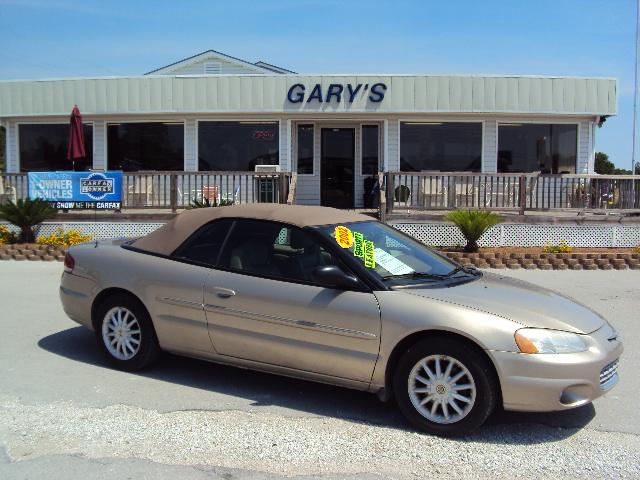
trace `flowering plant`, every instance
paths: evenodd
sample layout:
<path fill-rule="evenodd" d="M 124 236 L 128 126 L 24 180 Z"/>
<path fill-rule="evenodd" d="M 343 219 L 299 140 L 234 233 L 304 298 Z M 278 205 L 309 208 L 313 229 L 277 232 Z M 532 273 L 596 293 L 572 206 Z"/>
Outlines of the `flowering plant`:
<path fill-rule="evenodd" d="M 42 236 L 37 239 L 37 243 L 41 245 L 46 245 L 56 247 L 71 246 L 90 241 L 93 237 L 82 235 L 78 230 L 70 230 L 66 232 L 61 228 L 55 232 L 46 236 Z"/>

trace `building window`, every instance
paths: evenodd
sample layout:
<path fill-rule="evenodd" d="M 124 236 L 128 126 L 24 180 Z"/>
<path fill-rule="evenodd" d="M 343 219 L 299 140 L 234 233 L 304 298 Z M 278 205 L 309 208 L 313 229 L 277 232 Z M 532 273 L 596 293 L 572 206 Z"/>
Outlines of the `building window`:
<path fill-rule="evenodd" d="M 279 161 L 279 131 L 278 122 L 242 121 L 238 122 L 218 121 L 203 121 L 198 123 L 198 143 L 199 171 L 254 171 L 256 165 L 277 165 Z"/>
<path fill-rule="evenodd" d="M 163 123 L 155 122 L 153 123 L 113 123 L 107 125 L 107 134 L 108 168 L 112 170 L 135 171 L 145 170 L 168 171 L 179 171 L 184 170 L 184 123 Z"/>
<path fill-rule="evenodd" d="M 539 171 L 544 174 L 575 173 L 577 156 L 577 124 L 517 124 L 500 124 L 498 128 L 498 172 L 512 173 L 517 172 L 534 172 Z"/>
<path fill-rule="evenodd" d="M 456 123 L 452 122 L 443 123 L 437 122 L 405 122 L 401 124 L 400 167 L 402 171 L 442 171 L 446 172 L 463 171 L 478 172 L 481 168 L 482 138 L 482 124 L 475 122 Z"/>
<path fill-rule="evenodd" d="M 377 125 L 362 125 L 362 175 L 376 175 L 379 170 L 379 129 Z"/>
<path fill-rule="evenodd" d="M 314 144 L 314 125 L 299 125 L 297 133 L 297 153 L 298 163 L 297 174 L 313 174 Z"/>
<path fill-rule="evenodd" d="M 87 170 L 93 167 L 93 124 L 83 124 L 86 158 L 78 159 L 73 162 L 67 159 L 67 153 L 70 124 L 23 124 L 18 126 L 20 162 L 20 167 L 22 172 L 35 171 L 69 171 L 74 169 L 81 171 Z"/>

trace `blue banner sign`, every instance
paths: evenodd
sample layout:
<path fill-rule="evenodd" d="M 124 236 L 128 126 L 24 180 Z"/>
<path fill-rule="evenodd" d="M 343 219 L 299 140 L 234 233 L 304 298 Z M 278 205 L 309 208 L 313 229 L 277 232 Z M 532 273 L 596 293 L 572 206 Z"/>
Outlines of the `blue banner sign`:
<path fill-rule="evenodd" d="M 29 198 L 34 199 L 39 198 L 50 202 L 55 209 L 88 209 L 117 210 L 121 209 L 122 195 L 122 171 L 96 172 L 71 172 L 28 172 Z"/>

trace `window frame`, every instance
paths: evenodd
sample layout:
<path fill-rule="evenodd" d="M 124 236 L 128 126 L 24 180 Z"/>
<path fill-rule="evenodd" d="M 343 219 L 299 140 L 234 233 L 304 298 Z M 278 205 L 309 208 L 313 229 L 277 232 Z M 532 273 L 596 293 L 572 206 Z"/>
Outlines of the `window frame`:
<path fill-rule="evenodd" d="M 104 167 L 108 172 L 109 154 L 108 129 L 109 124 L 133 124 L 156 123 L 162 123 L 183 124 L 183 165 L 182 170 L 175 170 L 170 172 L 186 172 L 187 132 L 187 122 L 186 118 L 172 119 L 155 119 L 151 120 L 147 119 L 120 119 L 116 118 L 114 119 L 109 119 L 104 121 L 104 132 L 105 137 L 104 146 Z M 160 172 L 164 170 L 150 170 Z M 139 170 L 140 173 L 148 170 Z"/>
<path fill-rule="evenodd" d="M 168 256 L 155 254 L 130 246 L 122 246 L 128 249 L 161 257 L 177 262 L 204 267 L 214 270 L 263 279 L 336 290 L 345 290 L 371 293 L 374 289 L 381 290 L 387 289 L 368 276 L 361 265 L 349 256 L 344 254 L 340 248 L 330 242 L 319 232 L 313 227 L 306 227 L 302 228 L 291 224 L 258 218 L 236 217 L 223 217 L 208 222 L 200 227 L 190 235 Z M 312 282 L 277 276 L 236 270 L 231 268 L 221 267 L 221 261 L 222 255 L 226 248 L 236 224 L 241 221 L 255 221 L 271 223 L 281 228 L 299 229 L 312 236 L 317 243 L 347 267 L 345 273 L 354 275 L 360 282 L 361 288 L 348 289 L 331 287 Z M 213 223 L 224 220 L 233 222 L 228 230 L 216 259 L 216 264 L 212 265 L 176 256 L 175 254 L 199 232 Z"/>
<path fill-rule="evenodd" d="M 532 125 L 576 125 L 576 159 L 574 168 L 576 172 L 573 174 L 578 174 L 578 167 L 580 155 L 579 147 L 580 147 L 580 121 L 564 120 L 556 120 L 552 121 L 534 120 L 518 121 L 516 118 L 511 120 L 498 120 L 496 123 L 496 132 L 495 149 L 496 155 L 495 159 L 496 163 L 496 172 L 499 174 L 498 167 L 500 132 L 500 126 L 505 125 L 512 125 L 516 124 L 527 125 L 531 124 Z M 550 175 L 562 175 L 560 174 L 555 174 L 551 173 Z M 532 172 L 521 172 L 524 173 L 534 173 Z M 504 173 L 508 174 L 511 172 L 506 172 Z M 518 174 L 518 171 L 513 173 Z"/>
<path fill-rule="evenodd" d="M 243 118 L 234 117 L 230 118 L 209 118 L 208 117 L 195 119 L 195 143 L 194 147 L 196 167 L 195 166 L 195 171 L 201 171 L 199 168 L 199 149 L 200 127 L 200 122 L 245 122 L 268 123 L 277 123 L 278 129 L 278 161 L 277 165 L 280 170 L 282 168 L 283 150 L 287 148 L 287 146 L 283 145 L 282 136 L 282 129 L 286 128 L 287 124 L 282 119 L 277 117 L 257 118 L 253 117 Z M 224 172 L 232 173 L 233 171 L 229 170 Z"/>
<path fill-rule="evenodd" d="M 307 122 L 301 121 L 295 123 L 295 160 L 296 172 L 298 176 L 307 177 L 313 177 L 316 173 L 315 162 L 316 164 L 316 134 L 317 124 L 314 122 Z M 312 141 L 312 173 L 300 173 L 299 170 L 299 130 L 298 130 L 300 126 L 310 126 L 313 128 Z"/>
<path fill-rule="evenodd" d="M 401 169 L 402 145 L 402 124 L 405 123 L 413 124 L 420 123 L 437 123 L 441 124 L 452 123 L 479 123 L 481 127 L 480 158 L 480 171 L 472 173 L 480 173 L 484 172 L 485 160 L 485 127 L 486 119 L 473 119 L 467 118 L 453 119 L 449 118 L 445 119 L 434 117 L 428 117 L 408 118 L 404 117 L 398 119 L 398 144 L 397 163 L 399 172 L 404 172 Z M 442 173 L 451 172 L 451 170 L 440 170 Z M 473 172 L 469 170 L 458 171 L 461 172 Z M 496 147 L 497 145 L 497 135 L 496 137 Z M 412 173 L 408 171 L 405 173 Z"/>
<path fill-rule="evenodd" d="M 364 122 L 360 124 L 360 173 L 359 171 L 361 177 L 377 176 L 384 167 L 381 163 L 382 153 L 382 133 L 383 127 L 379 123 L 371 122 Z M 378 131 L 377 132 L 377 167 L 375 173 L 365 173 L 363 168 L 364 164 L 364 131 L 366 127 L 376 127 Z"/>
<path fill-rule="evenodd" d="M 184 263 L 216 269 L 220 262 L 220 258 L 230 234 L 235 224 L 235 219 L 223 217 L 208 222 L 197 229 L 182 242 L 168 257 L 173 260 Z M 208 263 L 177 256 L 178 252 L 189 244 L 191 240 L 213 224 L 219 222 L 230 222 L 221 244 L 220 249 L 217 254 L 215 264 L 210 264 Z"/>
<path fill-rule="evenodd" d="M 21 173 L 25 173 L 23 170 L 20 146 L 20 125 L 65 125 L 69 126 L 69 120 L 61 120 L 59 121 L 23 121 L 15 122 L 16 130 L 15 128 L 16 154 L 17 171 Z M 90 168 L 93 169 L 95 168 L 96 124 L 95 120 L 91 120 L 87 121 L 83 121 L 83 125 L 92 125 L 92 138 L 93 146 L 91 156 Z M 8 157 L 5 161 L 8 166 Z M 7 130 L 7 139 L 8 137 L 8 128 Z"/>

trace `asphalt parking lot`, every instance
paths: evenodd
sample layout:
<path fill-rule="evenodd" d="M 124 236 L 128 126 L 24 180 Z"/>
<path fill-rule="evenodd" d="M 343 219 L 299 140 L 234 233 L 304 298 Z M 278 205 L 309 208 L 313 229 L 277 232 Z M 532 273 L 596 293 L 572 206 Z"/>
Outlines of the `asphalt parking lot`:
<path fill-rule="evenodd" d="M 465 438 L 453 440 L 432 437 L 410 429 L 392 405 L 381 403 L 373 395 L 165 355 L 159 364 L 135 375 L 109 369 L 96 349 L 93 334 L 65 318 L 56 294 L 62 264 L 38 262 L 1 262 L 0 271 L 0 479 L 37 478 L 57 479 L 94 478 L 295 478 L 441 478 L 640 477 L 640 414 L 637 406 L 640 393 L 640 334 L 640 271 L 516 271 L 504 272 L 563 292 L 599 311 L 617 327 L 625 342 L 620 384 L 608 395 L 585 407 L 570 412 L 547 414 L 518 414 L 499 412 L 481 430 Z"/>

